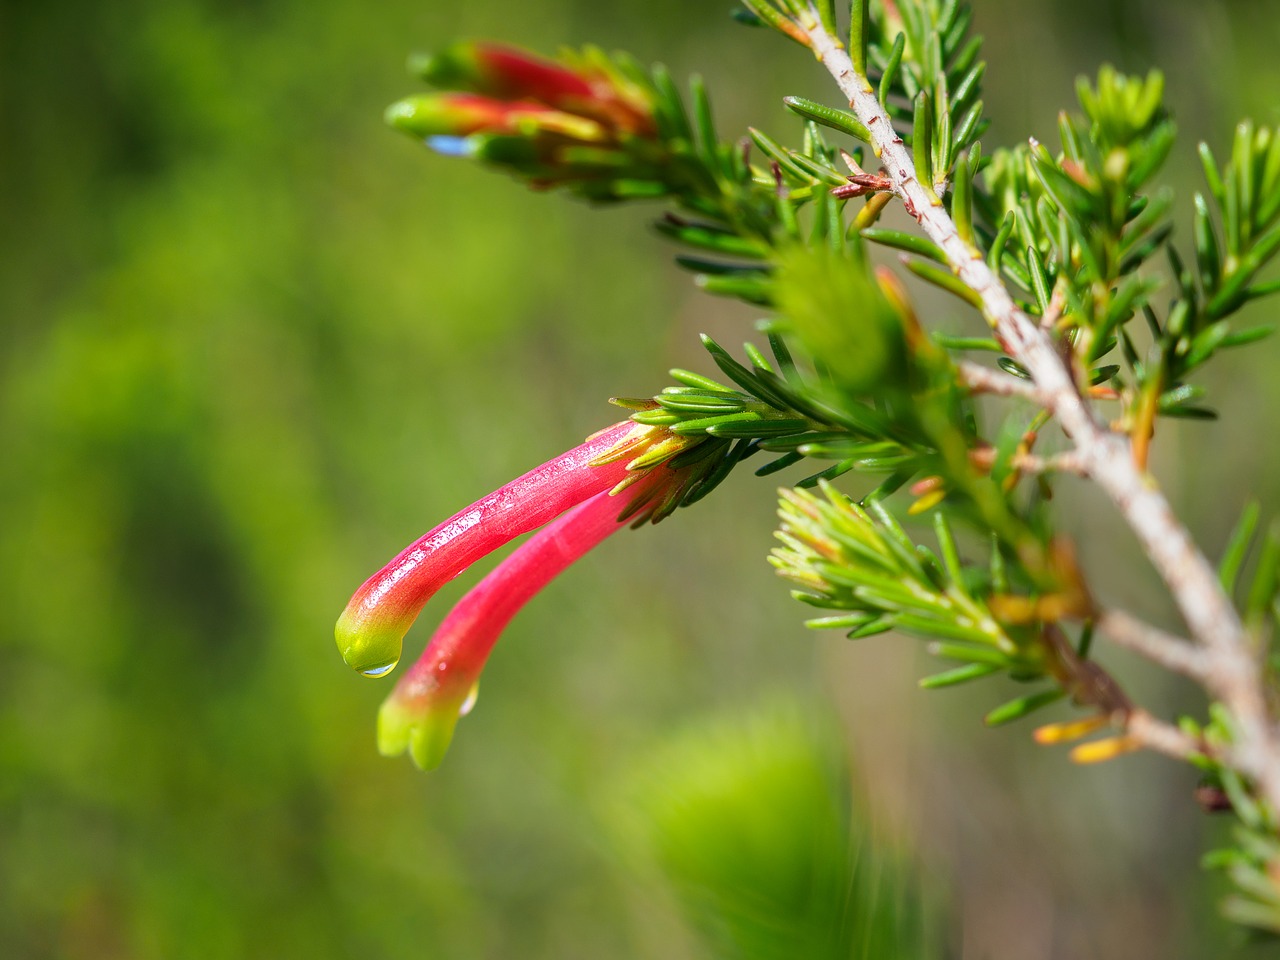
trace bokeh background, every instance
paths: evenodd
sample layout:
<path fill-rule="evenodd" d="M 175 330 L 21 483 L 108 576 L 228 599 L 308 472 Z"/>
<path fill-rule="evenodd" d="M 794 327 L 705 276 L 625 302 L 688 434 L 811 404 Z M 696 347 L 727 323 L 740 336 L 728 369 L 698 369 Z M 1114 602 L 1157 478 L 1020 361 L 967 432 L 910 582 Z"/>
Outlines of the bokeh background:
<path fill-rule="evenodd" d="M 532 603 L 507 632 L 444 768 L 429 776 L 374 753 L 374 713 L 389 687 L 351 675 L 334 650 L 330 626 L 354 587 L 406 543 L 447 514 L 617 417 L 603 399 L 659 390 L 671 365 L 707 370 L 695 335 L 741 342 L 753 315 L 695 294 L 647 227 L 653 209 L 592 211 L 427 153 L 381 125 L 382 107 L 413 89 L 404 56 L 462 36 L 498 37 L 544 50 L 590 41 L 707 75 L 726 137 L 753 123 L 789 136 L 781 95 L 830 96 L 830 86 L 799 47 L 728 21 L 729 0 L 538 0 L 534 2 L 124 0 L 0 5 L 0 956 L 8 958 L 670 958 L 703 956 L 669 900 L 632 856 L 613 811 L 630 772 L 689 724 L 746 713 L 768 698 L 799 700 L 840 717 L 877 839 L 913 850 L 921 876 L 948 899 L 951 955 L 970 959 L 1221 957 L 1234 936 L 1213 914 L 1214 885 L 1194 864 L 1217 830 L 1192 808 L 1192 773 L 1149 756 L 1084 770 L 1029 742 L 1027 727 L 983 731 L 979 716 L 1005 692 L 991 687 L 924 695 L 913 686 L 926 665 L 913 641 L 885 636 L 856 645 L 809 632 L 764 560 L 773 523 L 772 484 L 741 472 L 717 496 L 655 528 L 616 538 Z M 1071 103 L 1073 78 L 1106 58 L 1134 71 L 1162 65 L 1183 136 L 1170 177 L 1194 184 L 1194 137 L 1224 144 L 1236 116 L 1278 121 L 1277 2 L 976 0 L 977 29 L 987 36 L 989 144 L 1053 135 L 1056 110 Z M 1278 504 L 1276 343 L 1214 361 L 1208 380 L 1226 422 L 1164 433 L 1158 470 L 1203 544 L 1215 551 L 1248 492 Z M 1173 627 L 1157 584 L 1105 505 L 1069 489 L 1061 508 L 1105 594 Z M 1136 690 L 1166 712 L 1196 700 L 1105 651 Z M 412 652 L 475 573 L 442 592 L 409 638 Z"/>

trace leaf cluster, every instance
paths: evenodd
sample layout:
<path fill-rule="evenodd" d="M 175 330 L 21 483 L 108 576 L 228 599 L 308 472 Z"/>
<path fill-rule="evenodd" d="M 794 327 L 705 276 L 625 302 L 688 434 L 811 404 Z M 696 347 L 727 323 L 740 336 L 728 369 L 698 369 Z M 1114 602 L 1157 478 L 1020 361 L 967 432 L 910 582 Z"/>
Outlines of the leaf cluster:
<path fill-rule="evenodd" d="M 985 171 L 986 189 L 975 190 L 980 241 L 992 266 L 998 268 L 1029 314 L 1047 319 L 1070 344 L 1093 384 L 1111 382 L 1117 396 L 1126 402 L 1134 443 L 1144 448 L 1155 415 L 1194 417 L 1213 416 L 1202 404 L 1203 390 L 1187 378 L 1219 350 L 1252 342 L 1270 333 L 1270 326 L 1233 330 L 1226 318 L 1249 301 L 1280 289 L 1275 283 L 1254 283 L 1258 273 L 1280 250 L 1280 150 L 1273 130 L 1244 123 L 1238 130 L 1230 161 L 1220 169 L 1207 145 L 1199 146 L 1210 195 L 1195 194 L 1194 270 L 1173 246 L 1173 198 L 1170 190 L 1150 184 L 1173 148 L 1175 129 L 1162 104 L 1163 79 L 1154 71 L 1144 79 L 1124 76 L 1105 66 L 1093 85 L 1081 79 L 1077 90 L 1083 114 L 1059 116 L 1061 151 L 1055 155 L 1039 143 L 996 152 Z M 1155 299 L 1172 273 L 1174 295 L 1163 308 Z M 1153 256 L 1165 250 L 1170 268 L 1162 272 Z M 1105 361 L 1118 348 L 1120 363 Z M 1141 331 L 1130 327 L 1141 316 Z"/>
<path fill-rule="evenodd" d="M 1007 568 L 1000 550 L 992 549 L 990 562 L 984 569 L 963 563 L 950 525 L 942 511 L 934 514 L 938 553 L 912 539 L 881 500 L 870 496 L 861 506 L 824 483 L 820 495 L 802 490 L 780 491 L 778 540 L 770 559 L 780 574 L 800 587 L 791 594 L 802 603 L 843 613 L 812 619 L 805 624 L 812 628 L 847 630 L 850 638 L 861 638 L 896 630 L 930 639 L 929 652 L 958 665 L 920 681 L 923 688 L 942 688 L 1000 673 L 1022 682 L 1045 680 L 1050 668 L 1046 648 L 1040 641 L 1035 626 L 1000 623 L 987 601 L 1009 589 Z M 988 714 L 987 723 L 995 725 L 1018 719 L 1063 697 L 1063 690 L 1055 685 L 1001 705 Z"/>
<path fill-rule="evenodd" d="M 612 77 L 653 122 L 599 147 L 519 133 L 526 154 L 486 139 L 470 155 L 513 172 L 535 186 L 558 186 L 593 201 L 662 197 L 669 205 L 655 229 L 685 249 L 676 259 L 702 289 L 770 312 L 760 325 L 770 352 L 748 343 L 743 363 L 709 338 L 702 340 L 723 380 L 673 369 L 674 384 L 650 399 L 620 401 L 636 421 L 668 432 L 652 457 L 696 470 L 656 517 L 702 498 L 748 457 L 771 455 L 756 475 L 772 475 L 810 459 L 822 462 L 781 495 L 779 546 L 770 558 L 802 602 L 831 612 L 808 625 L 842 629 L 855 638 L 896 630 L 924 637 L 949 667 L 921 683 L 938 688 L 998 674 L 1037 687 L 987 714 L 989 724 L 1017 719 L 1067 695 L 1094 709 L 1101 724 L 1125 716 L 1129 704 L 1088 656 L 1092 601 L 1048 510 L 1055 460 L 1035 448 L 1051 414 L 1016 401 L 990 413 L 973 399 L 977 389 L 1024 395 L 988 368 L 976 382 L 954 354 L 974 349 L 1005 353 L 993 337 L 948 337 L 923 327 L 900 280 L 869 262 L 866 243 L 895 251 L 910 274 L 951 294 L 967 312 L 984 310 L 980 295 L 959 280 L 943 251 L 927 238 L 879 224 L 894 195 L 889 171 L 873 169 L 867 125 L 848 110 L 795 96 L 783 101 L 802 123 L 794 146 L 752 127 L 737 141 L 720 140 L 706 87 L 695 77 L 685 97 L 665 70 L 596 51 L 566 65 Z M 914 157 L 917 177 L 953 220 L 960 240 L 1001 278 L 1019 307 L 1052 335 L 1091 398 L 1120 403 L 1115 419 L 1143 467 L 1158 416 L 1210 417 L 1193 374 L 1219 350 L 1258 340 L 1270 327 L 1235 329 L 1231 316 L 1253 300 L 1280 290 L 1261 273 L 1280 250 L 1280 130 L 1243 123 L 1224 165 L 1200 145 L 1207 189 L 1194 197 L 1193 255 L 1183 258 L 1174 244 L 1174 195 L 1156 180 L 1176 141 L 1159 73 L 1133 78 L 1108 67 L 1077 86 L 1078 110 L 1060 114 L 1056 150 L 1035 141 L 983 152 L 981 38 L 969 36 L 970 8 L 957 0 L 854 1 L 846 32 L 856 73 Z M 1274 818 L 1223 762 L 1204 760 L 1211 787 L 1227 792 L 1245 830 L 1226 864 L 1247 901 L 1237 918 L 1275 928 L 1280 900 L 1261 897 L 1261 884 L 1278 862 Z M 744 0 L 751 21 L 809 47 L 816 31 L 837 35 L 837 10 L 829 0 Z M 1265 541 L 1245 606 L 1250 627 L 1269 640 L 1275 607 L 1280 537 Z M 886 502 L 904 486 L 916 498 L 906 513 L 932 515 L 937 550 L 911 539 Z M 1223 584 L 1233 588 L 1256 528 L 1256 511 L 1247 515 L 1223 565 Z M 826 483 L 853 470 L 879 475 L 879 484 L 858 503 Z M 962 562 L 952 520 L 973 526 L 988 554 L 983 564 Z M 1217 720 L 1190 734 L 1230 750 L 1230 730 Z M 1000 356 L 998 364 L 1011 377 L 1029 377 L 1012 357 Z M 1066 641 L 1068 623 L 1085 621 L 1078 647 Z"/>
<path fill-rule="evenodd" d="M 1234 818 L 1229 834 L 1230 843 L 1205 854 L 1201 864 L 1207 869 L 1221 871 L 1235 890 L 1221 904 L 1223 914 L 1233 921 L 1257 930 L 1280 934 L 1280 888 L 1275 879 L 1280 866 L 1280 832 L 1275 813 L 1255 798 L 1251 787 L 1231 766 L 1213 758 L 1228 755 L 1238 739 L 1233 719 L 1219 704 L 1210 707 L 1210 721 L 1203 726 L 1188 718 L 1182 720 L 1182 729 L 1206 744 L 1210 750 L 1197 763 L 1204 775 L 1197 793 L 1208 810 L 1230 811 Z"/>

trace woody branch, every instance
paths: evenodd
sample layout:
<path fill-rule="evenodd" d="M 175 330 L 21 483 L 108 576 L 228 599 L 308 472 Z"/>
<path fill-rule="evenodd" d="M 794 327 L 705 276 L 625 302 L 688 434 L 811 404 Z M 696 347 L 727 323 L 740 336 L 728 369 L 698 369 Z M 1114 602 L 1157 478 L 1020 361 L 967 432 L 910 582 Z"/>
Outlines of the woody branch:
<path fill-rule="evenodd" d="M 977 251 L 963 240 L 930 185 L 919 182 L 912 158 L 866 78 L 860 75 L 839 40 L 826 31 L 816 16 L 803 26 L 813 51 L 837 83 L 857 118 L 866 126 L 893 190 L 929 237 L 943 251 L 954 274 L 980 298 L 983 312 L 1005 350 L 1030 373 L 1040 399 L 1072 442 L 1083 469 L 1102 488 L 1125 519 L 1169 589 L 1191 633 L 1210 659 L 1204 678 L 1204 687 L 1232 711 L 1240 730 L 1235 760 L 1240 770 L 1254 779 L 1273 808 L 1280 810 L 1280 742 L 1265 703 L 1260 666 L 1251 651 L 1243 624 L 1208 563 L 1149 474 L 1137 467 L 1127 439 L 1113 433 L 1100 420 L 1081 391 L 1067 361 L 1049 335 L 1017 305 L 1004 285 Z"/>

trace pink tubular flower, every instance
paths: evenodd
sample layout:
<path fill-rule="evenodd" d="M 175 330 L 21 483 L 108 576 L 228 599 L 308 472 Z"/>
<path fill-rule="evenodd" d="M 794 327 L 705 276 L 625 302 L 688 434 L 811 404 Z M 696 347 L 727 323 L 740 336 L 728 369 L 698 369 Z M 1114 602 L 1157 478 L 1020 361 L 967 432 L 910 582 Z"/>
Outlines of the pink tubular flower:
<path fill-rule="evenodd" d="M 664 465 L 653 470 L 621 494 L 598 493 L 546 526 L 521 546 L 464 596 L 440 625 L 422 656 L 401 679 L 379 713 L 378 742 L 380 752 L 391 757 L 407 750 L 418 767 L 427 771 L 439 765 L 450 743 L 457 720 L 468 712 L 476 696 L 480 673 L 502 630 L 521 608 L 563 570 L 633 518 L 680 485 L 675 472 Z"/>
<path fill-rule="evenodd" d="M 651 99 L 596 50 L 558 63 L 515 47 L 491 42 L 462 42 L 416 62 L 416 73 L 437 88 L 469 91 L 501 101 L 542 103 L 555 109 L 595 119 L 613 131 L 648 136 L 654 132 Z"/>
<path fill-rule="evenodd" d="M 386 121 L 442 155 L 468 158 L 506 171 L 536 190 L 560 187 L 595 203 L 668 194 L 680 188 L 687 171 L 676 158 L 680 150 L 659 121 L 660 96 L 651 79 L 627 62 L 611 58 L 595 48 L 563 53 L 558 60 L 549 60 L 516 48 L 490 43 L 461 43 L 414 62 L 414 68 L 436 91 L 407 97 L 387 108 Z"/>
<path fill-rule="evenodd" d="M 386 111 L 388 122 L 424 139 L 439 137 L 464 137 L 475 133 L 532 137 L 548 135 L 588 144 L 609 140 L 612 134 L 596 120 L 526 101 L 506 102 L 470 93 L 419 94 L 398 102 Z"/>
<path fill-rule="evenodd" d="M 628 455 L 650 446 L 655 428 L 624 421 L 592 436 L 583 444 L 525 474 L 473 504 L 419 538 L 357 590 L 336 624 L 335 634 L 338 646 L 348 665 L 367 676 L 378 677 L 390 672 L 400 660 L 403 637 L 425 604 L 437 590 L 477 560 L 519 536 L 536 529 L 577 504 L 627 481 L 636 461 L 628 462 Z"/>
<path fill-rule="evenodd" d="M 518 48 L 498 43 L 481 41 L 456 43 L 433 55 L 418 59 L 413 64 L 414 72 L 437 88 L 464 89 L 505 100 L 530 99 L 557 106 L 590 98 L 594 89 L 587 78 L 565 66 Z"/>
<path fill-rule="evenodd" d="M 728 441 L 701 433 L 680 436 L 664 427 L 626 420 L 596 434 L 581 445 L 514 480 L 437 526 L 402 552 L 358 590 L 337 622 L 336 639 L 347 663 L 368 677 L 381 677 L 392 670 L 400 658 L 404 636 L 430 596 L 473 562 L 524 533 L 543 527 L 460 600 L 440 626 L 421 658 L 401 680 L 380 713 L 378 743 L 383 754 L 398 754 L 408 749 L 417 765 L 427 770 L 440 764 L 458 718 L 469 709 L 481 671 L 501 631 L 522 606 L 560 572 L 621 526 L 655 521 L 711 490 L 737 461 Z M 655 411 L 656 401 L 615 401 L 635 411 Z"/>

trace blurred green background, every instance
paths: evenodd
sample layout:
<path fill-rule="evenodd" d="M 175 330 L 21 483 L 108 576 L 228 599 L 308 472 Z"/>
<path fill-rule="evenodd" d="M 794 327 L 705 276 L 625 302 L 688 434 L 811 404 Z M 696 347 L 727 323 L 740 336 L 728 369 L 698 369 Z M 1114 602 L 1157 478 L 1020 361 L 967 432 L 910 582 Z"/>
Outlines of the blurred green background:
<path fill-rule="evenodd" d="M 698 717 L 736 715 L 774 695 L 836 705 L 880 836 L 914 847 L 929 881 L 950 892 L 952 955 L 965 958 L 1216 957 L 1225 934 L 1194 862 L 1213 834 L 1190 803 L 1191 773 L 1145 756 L 1085 771 L 1030 743 L 1026 727 L 984 732 L 978 718 L 1004 691 L 916 692 L 922 657 L 910 641 L 883 637 L 857 645 L 809 634 L 764 560 L 773 524 L 772 484 L 743 472 L 708 502 L 656 528 L 617 538 L 537 599 L 509 629 L 444 767 L 428 777 L 373 750 L 375 708 L 390 686 L 357 678 L 339 661 L 330 628 L 354 587 L 414 537 L 457 508 L 616 418 L 605 397 L 654 393 L 670 365 L 706 369 L 695 334 L 744 340 L 752 314 L 693 294 L 646 225 L 653 210 L 590 211 L 429 154 L 381 125 L 382 107 L 415 88 L 402 69 L 406 54 L 462 36 L 494 36 L 543 50 L 591 41 L 707 75 L 726 137 L 753 123 L 790 136 L 778 99 L 788 92 L 829 99 L 831 89 L 801 49 L 728 21 L 729 2 L 539 0 L 535 3 L 128 0 L 0 5 L 0 736 L 0 956 L 7 958 L 563 958 L 699 956 L 697 943 L 629 855 L 610 810 L 633 767 Z M 1223 143 L 1237 115 L 1277 122 L 1276 2 L 976 0 L 977 29 L 988 37 L 988 145 L 1034 134 L 1052 143 L 1056 109 L 1071 103 L 1072 78 L 1106 58 L 1132 70 L 1163 65 L 1184 136 L 1171 176 L 1193 183 L 1195 137 Z M 1277 503 L 1275 343 L 1216 361 L 1210 378 L 1227 423 L 1168 432 L 1158 469 L 1206 547 L 1216 550 L 1247 491 Z M 1172 625 L 1156 583 L 1104 505 L 1068 490 L 1062 509 L 1106 595 Z M 411 653 L 474 575 L 445 590 L 409 638 Z M 1133 686 L 1163 710 L 1195 699 L 1139 678 Z"/>

